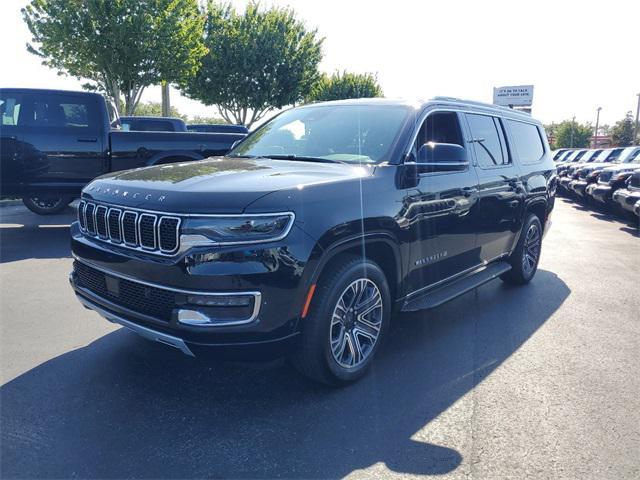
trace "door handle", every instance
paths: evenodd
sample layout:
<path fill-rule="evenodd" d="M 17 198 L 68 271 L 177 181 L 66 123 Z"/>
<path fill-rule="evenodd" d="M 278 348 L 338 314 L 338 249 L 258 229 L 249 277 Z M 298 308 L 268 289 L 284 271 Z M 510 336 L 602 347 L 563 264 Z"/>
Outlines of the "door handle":
<path fill-rule="evenodd" d="M 93 137 L 78 137 L 77 140 L 78 142 L 91 143 L 95 143 L 97 142 L 97 138 Z"/>

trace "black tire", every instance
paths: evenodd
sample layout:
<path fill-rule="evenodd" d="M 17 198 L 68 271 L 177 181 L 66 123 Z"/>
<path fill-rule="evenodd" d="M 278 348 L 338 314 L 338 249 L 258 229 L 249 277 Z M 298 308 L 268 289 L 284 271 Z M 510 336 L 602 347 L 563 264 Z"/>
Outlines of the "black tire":
<path fill-rule="evenodd" d="M 316 287 L 308 315 L 302 320 L 301 337 L 291 358 L 293 365 L 303 374 L 312 379 L 331 386 L 339 386 L 351 383 L 362 377 L 370 366 L 380 345 L 384 339 L 390 321 L 391 309 L 391 297 L 387 280 L 381 268 L 372 261 L 348 256 L 341 263 L 335 262 L 323 273 Z M 340 310 L 339 303 L 345 306 L 345 294 L 351 292 L 352 285 L 359 285 L 358 281 L 367 286 L 362 290 L 372 294 L 370 306 L 377 305 L 377 292 L 382 305 L 375 309 L 375 324 L 379 326 L 376 340 L 369 344 L 371 338 L 361 336 L 357 332 L 360 315 L 344 310 L 345 315 L 339 322 L 333 312 Z M 339 362 L 348 363 L 350 352 L 354 352 L 355 343 L 358 352 L 367 352 L 361 356 L 355 355 L 362 361 L 351 366 L 345 366 Z M 333 336 L 339 337 L 343 331 L 343 342 L 333 342 Z M 342 354 L 333 354 L 342 347 Z M 371 315 L 364 326 L 369 325 Z M 366 350 L 361 344 L 369 345 Z M 355 297 L 353 304 L 357 304 Z M 343 318 L 350 315 L 350 319 Z M 342 359 L 337 360 L 336 355 Z M 336 351 L 331 346 L 335 345 Z"/>
<path fill-rule="evenodd" d="M 523 285 L 531 281 L 537 270 L 539 260 L 541 251 L 541 244 L 543 231 L 540 220 L 535 214 L 529 214 L 523 225 L 521 235 L 515 248 L 508 260 L 512 268 L 500 277 L 506 284 Z"/>
<path fill-rule="evenodd" d="M 58 197 L 52 196 L 33 196 L 31 197 L 23 197 L 22 201 L 27 208 L 33 212 L 40 215 L 49 215 L 62 212 L 75 198 L 72 196 L 62 196 Z"/>

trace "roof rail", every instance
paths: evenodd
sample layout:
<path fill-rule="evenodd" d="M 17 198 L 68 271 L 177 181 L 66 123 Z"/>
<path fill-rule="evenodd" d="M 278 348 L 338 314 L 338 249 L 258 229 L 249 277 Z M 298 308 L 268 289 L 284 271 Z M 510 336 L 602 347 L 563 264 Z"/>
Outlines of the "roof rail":
<path fill-rule="evenodd" d="M 478 106 L 482 107 L 496 109 L 516 113 L 522 114 L 530 116 L 530 114 L 526 112 L 519 110 L 503 106 L 482 102 L 471 100 L 467 100 L 454 97 L 442 96 L 437 96 L 432 98 L 432 100 L 437 101 L 445 101 L 454 103 L 458 103 Z"/>

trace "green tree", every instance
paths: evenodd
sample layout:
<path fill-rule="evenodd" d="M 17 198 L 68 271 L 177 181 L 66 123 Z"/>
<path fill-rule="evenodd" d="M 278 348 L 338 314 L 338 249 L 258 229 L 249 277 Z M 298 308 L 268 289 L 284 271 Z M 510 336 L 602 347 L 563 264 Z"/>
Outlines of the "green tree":
<path fill-rule="evenodd" d="M 228 123 L 227 121 L 222 118 L 216 117 L 212 117 L 196 115 L 192 117 L 189 123 L 196 124 L 224 124 Z"/>
<path fill-rule="evenodd" d="M 317 37 L 317 30 L 307 30 L 304 24 L 296 18 L 292 10 L 285 8 L 261 9 L 257 3 L 249 3 L 244 13 L 238 13 L 229 5 L 221 6 L 209 0 L 206 7 L 205 44 L 210 51 L 202 60 L 202 66 L 196 75 L 180 84 L 186 95 L 209 105 L 216 105 L 227 122 L 250 126 L 271 110 L 299 102 L 308 95 L 319 76 L 317 67 L 322 57 L 321 47 L 323 39 Z"/>
<path fill-rule="evenodd" d="M 58 70 L 60 74 L 66 74 L 91 81 L 86 88 L 102 91 L 114 100 L 115 105 L 120 106 L 120 94 L 124 96 L 125 114 L 133 113 L 146 86 L 166 81 L 176 83 L 193 74 L 198 70 L 200 58 L 207 52 L 202 39 L 204 20 L 198 8 L 197 0 L 33 0 L 21 12 L 32 35 L 32 43 L 26 45 L 29 51 L 43 58 L 43 64 Z"/>
<path fill-rule="evenodd" d="M 634 141 L 633 135 L 634 131 L 634 120 L 631 110 L 625 116 L 625 118 L 617 122 L 613 127 L 611 131 L 613 143 L 617 146 L 622 147 L 633 145 Z"/>
<path fill-rule="evenodd" d="M 357 98 L 362 98 L 383 97 L 382 87 L 378 84 L 376 76 L 370 73 L 358 74 L 344 71 L 335 73 L 330 76 L 323 74 L 313 88 L 310 94 L 305 100 L 309 102 L 314 101 L 324 101 Z"/>
<path fill-rule="evenodd" d="M 145 102 L 143 103 L 139 103 L 134 111 L 133 115 L 138 116 L 155 116 L 159 117 L 163 116 L 162 113 L 162 104 L 159 102 Z M 180 118 L 185 121 L 187 121 L 187 116 L 180 113 L 176 107 L 172 106 L 170 108 L 170 116 L 176 118 Z"/>
<path fill-rule="evenodd" d="M 590 123 L 583 124 L 570 120 L 567 120 L 555 125 L 555 148 L 568 148 L 572 147 L 577 148 L 586 148 L 590 146 L 591 137 L 593 133 L 593 128 Z"/>

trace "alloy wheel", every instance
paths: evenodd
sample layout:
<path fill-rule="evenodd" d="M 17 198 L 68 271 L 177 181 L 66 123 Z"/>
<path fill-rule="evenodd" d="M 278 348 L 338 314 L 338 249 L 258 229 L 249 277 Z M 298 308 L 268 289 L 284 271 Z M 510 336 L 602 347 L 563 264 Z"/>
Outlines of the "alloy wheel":
<path fill-rule="evenodd" d="M 379 338 L 383 316 L 383 303 L 380 291 L 374 282 L 366 278 L 361 278 L 352 282 L 342 293 L 333 311 L 330 330 L 330 346 L 333 357 L 338 364 L 344 368 L 351 369 L 359 366 L 370 356 Z"/>
<path fill-rule="evenodd" d="M 541 239 L 539 226 L 535 224 L 530 225 L 525 238 L 522 262 L 523 270 L 526 275 L 530 275 L 535 270 L 540 253 Z"/>

